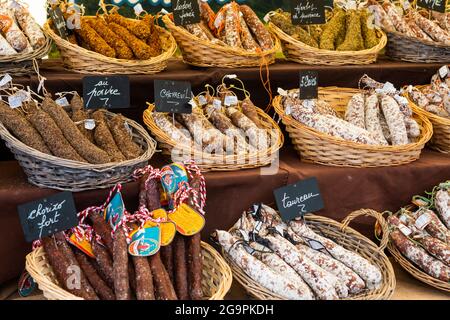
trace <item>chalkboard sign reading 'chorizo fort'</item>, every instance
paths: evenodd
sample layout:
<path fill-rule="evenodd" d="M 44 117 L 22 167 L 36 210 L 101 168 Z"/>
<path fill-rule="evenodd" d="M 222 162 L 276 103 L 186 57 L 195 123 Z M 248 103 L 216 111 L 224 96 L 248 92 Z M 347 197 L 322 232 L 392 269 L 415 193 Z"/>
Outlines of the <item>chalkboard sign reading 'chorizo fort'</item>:
<path fill-rule="evenodd" d="M 325 0 L 291 0 L 291 10 L 292 20 L 293 24 L 300 25 L 323 24 L 326 22 L 325 15 Z"/>
<path fill-rule="evenodd" d="M 88 76 L 83 78 L 83 95 L 85 107 L 89 109 L 108 108 L 106 109 L 125 108 L 130 108 L 130 89 L 129 78 L 126 76 Z"/>
<path fill-rule="evenodd" d="M 312 178 L 300 181 L 295 184 L 274 190 L 274 194 L 278 209 L 284 221 L 288 221 L 303 216 L 304 214 L 318 211 L 324 208 L 324 203 L 319 188 L 318 182 L 316 178 Z"/>
<path fill-rule="evenodd" d="M 73 197 L 72 193 L 68 192 L 63 192 L 45 198 L 18 206 L 18 210 L 20 219 L 25 236 L 27 242 L 31 242 L 57 233 L 69 229 L 78 225 L 78 219 Z"/>
<path fill-rule="evenodd" d="M 192 91 L 190 82 L 179 81 L 161 80 L 155 80 L 154 85 L 155 103 L 157 112 L 180 113 L 192 113 L 192 108 L 190 102 L 192 98 Z"/>
<path fill-rule="evenodd" d="M 300 99 L 304 100 L 313 99 L 317 99 L 318 95 L 318 72 L 314 71 L 301 71 L 300 74 L 299 78 L 300 82 L 299 84 L 300 88 Z"/>
<path fill-rule="evenodd" d="M 186 26 L 184 25 L 199 23 L 201 19 L 200 14 L 199 4 L 198 4 L 197 0 L 172 0 L 172 8 L 174 19 L 175 24 L 178 26 Z"/>

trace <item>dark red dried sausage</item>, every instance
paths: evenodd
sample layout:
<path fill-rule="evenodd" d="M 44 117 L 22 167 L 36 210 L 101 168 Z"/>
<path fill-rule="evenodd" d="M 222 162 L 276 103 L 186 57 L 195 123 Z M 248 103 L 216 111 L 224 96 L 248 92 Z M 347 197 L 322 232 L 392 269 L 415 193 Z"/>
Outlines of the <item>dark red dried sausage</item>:
<path fill-rule="evenodd" d="M 189 300 L 188 280 L 187 269 L 186 254 L 185 237 L 178 234 L 175 238 L 173 244 L 174 271 L 175 284 L 175 288 L 177 296 L 180 300 Z"/>
<path fill-rule="evenodd" d="M 127 245 L 125 232 L 122 228 L 118 228 L 114 235 L 113 261 L 114 279 L 114 288 L 117 300 L 131 300 L 131 293 L 129 277 L 129 271 L 128 267 L 129 263 L 128 256 L 128 245 Z"/>
<path fill-rule="evenodd" d="M 113 249 L 113 240 L 111 235 L 112 229 L 111 227 L 101 214 L 97 212 L 93 212 L 90 216 L 91 222 L 92 220 L 94 230 L 96 234 L 100 236 L 103 242 L 106 246 L 108 249 L 110 254 L 112 255 Z"/>
<path fill-rule="evenodd" d="M 136 294 L 137 300 L 155 300 L 152 274 L 148 260 L 146 257 L 137 257 L 133 256 L 132 259 L 134 264 L 136 277 Z"/>
<path fill-rule="evenodd" d="M 174 287 L 170 280 L 169 276 L 161 260 L 160 253 L 158 253 L 148 258 L 149 262 L 151 268 L 154 281 L 156 295 L 159 300 L 177 300 L 177 298 Z"/>
<path fill-rule="evenodd" d="M 100 275 L 105 281 L 109 287 L 114 288 L 114 274 L 112 257 L 110 255 L 107 249 L 96 241 L 94 238 L 91 243 L 98 267 L 98 271 Z"/>
<path fill-rule="evenodd" d="M 171 243 L 170 245 L 162 247 L 161 248 L 160 253 L 161 251 L 161 258 L 164 265 L 171 281 L 173 284 L 174 282 L 174 275 L 173 256 L 173 248 Z"/>

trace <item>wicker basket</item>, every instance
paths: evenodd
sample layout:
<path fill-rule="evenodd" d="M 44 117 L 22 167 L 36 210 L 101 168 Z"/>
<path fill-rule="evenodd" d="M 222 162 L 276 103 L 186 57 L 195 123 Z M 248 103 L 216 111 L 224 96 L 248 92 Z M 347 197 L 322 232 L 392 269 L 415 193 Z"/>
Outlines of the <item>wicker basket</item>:
<path fill-rule="evenodd" d="M 59 49 L 65 68 L 79 73 L 92 74 L 154 74 L 162 71 L 167 67 L 168 61 L 174 54 L 177 48 L 175 40 L 168 31 L 158 26 L 154 26 L 159 30 L 161 43 L 164 52 L 159 56 L 146 60 L 128 60 L 111 58 L 86 49 L 63 39 L 53 31 L 50 25 L 50 19 L 44 25 L 44 30 L 47 35 L 53 39 Z"/>
<path fill-rule="evenodd" d="M 195 159 L 197 165 L 204 171 L 235 171 L 243 169 L 248 169 L 266 166 L 272 163 L 278 156 L 278 152 L 284 143 L 284 137 L 280 129 L 273 119 L 262 110 L 258 108 L 257 109 L 261 124 L 269 131 L 272 137 L 271 142 L 275 141 L 268 150 L 255 152 L 243 155 L 219 155 L 203 153 L 192 149 L 191 146 L 184 146 L 173 140 L 163 131 L 157 126 L 153 119 L 152 113 L 155 107 L 153 104 L 149 104 L 148 109 L 144 111 L 144 122 L 150 131 L 155 137 L 164 155 L 172 156 L 172 161 L 181 161 L 187 159 L 175 159 L 176 155 L 171 152 L 175 147 L 183 156 L 187 156 L 191 159 Z"/>
<path fill-rule="evenodd" d="M 387 236 L 382 239 L 379 248 L 367 238 L 348 226 L 351 221 L 357 217 L 362 216 L 371 216 L 377 219 L 377 221 L 387 232 L 387 224 L 381 214 L 373 210 L 363 209 L 352 213 L 341 223 L 325 217 L 311 214 L 306 215 L 305 218 L 308 224 L 313 230 L 334 241 L 347 249 L 357 253 L 369 261 L 380 269 L 383 276 L 381 287 L 375 290 L 365 291 L 359 294 L 347 298 L 346 300 L 387 300 L 393 295 L 396 285 L 396 281 L 394 271 L 390 261 L 383 252 L 387 244 L 388 240 Z M 226 253 L 222 252 L 225 258 L 230 265 L 235 279 L 243 286 L 250 295 L 260 300 L 284 300 L 281 296 L 277 295 L 263 287 L 246 275 L 244 271 L 230 260 Z"/>
<path fill-rule="evenodd" d="M 311 65 L 329 65 L 333 66 L 340 65 L 361 65 L 370 64 L 376 62 L 379 53 L 385 46 L 387 42 L 387 36 L 380 30 L 381 38 L 379 43 L 374 47 L 369 49 L 358 51 L 341 51 L 325 50 L 309 46 L 300 41 L 294 39 L 272 23 L 269 23 L 269 30 L 280 39 L 284 54 L 288 60 L 289 60 L 299 63 Z"/>
<path fill-rule="evenodd" d="M 410 163 L 419 159 L 421 152 L 425 145 L 431 138 L 433 133 L 433 129 L 430 121 L 424 116 L 420 114 L 415 114 L 415 118 L 421 127 L 421 136 L 417 142 L 402 146 L 376 146 L 361 144 L 344 140 L 324 134 L 302 124 L 291 117 L 286 115 L 282 103 L 282 97 L 279 96 L 274 99 L 273 104 L 276 111 L 285 125 L 294 146 L 303 161 L 316 163 L 331 166 L 354 167 L 374 167 L 395 166 Z M 357 89 L 329 87 L 319 89 L 319 98 L 331 104 L 339 114 L 343 114 L 351 97 L 360 91 Z"/>
<path fill-rule="evenodd" d="M 392 59 L 420 63 L 437 63 L 444 64 L 450 61 L 450 47 L 442 44 L 438 44 L 434 42 L 425 41 L 403 35 L 403 34 L 396 32 L 388 32 L 388 41 L 385 54 Z"/>
<path fill-rule="evenodd" d="M 154 154 L 156 147 L 156 142 L 148 134 L 144 128 L 134 121 L 127 119 L 127 123 L 132 131 L 133 140 L 146 151 L 138 158 L 119 163 L 101 164 L 100 165 L 88 164 L 60 158 L 50 155 L 42 153 L 26 145 L 17 139 L 0 122 L 0 135 L 17 160 L 28 177 L 29 182 L 39 187 L 49 188 L 59 190 L 76 192 L 88 190 L 101 189 L 106 189 L 112 187 L 118 183 L 125 183 L 133 180 L 132 174 L 135 170 L 143 167 L 147 165 L 149 160 Z M 108 118 L 112 118 L 115 114 L 108 112 L 106 114 Z"/>
<path fill-rule="evenodd" d="M 450 118 L 441 117 L 429 112 L 418 106 L 412 101 L 406 93 L 407 97 L 410 102 L 415 113 L 419 114 L 429 119 L 433 126 L 433 135 L 428 145 L 431 148 L 442 153 L 450 153 Z M 427 86 L 417 86 L 418 89 L 421 89 Z"/>
<path fill-rule="evenodd" d="M 175 25 L 168 15 L 164 15 L 163 20 L 167 28 L 171 31 L 177 42 L 179 47 L 182 52 L 185 63 L 196 66 L 203 67 L 219 67 L 228 68 L 251 67 L 259 66 L 265 64 L 271 64 L 275 62 L 276 53 L 280 47 L 279 39 L 273 38 L 275 45 L 272 49 L 261 53 L 245 51 L 246 50 L 213 44 L 212 42 L 201 40 L 183 28 Z"/>
<path fill-rule="evenodd" d="M 204 300 L 222 300 L 230 289 L 232 282 L 232 276 L 231 269 L 216 250 L 206 243 L 202 242 L 203 267 L 202 288 L 205 296 Z M 26 256 L 26 269 L 38 285 L 39 289 L 43 291 L 45 298 L 51 300 L 83 300 L 83 299 L 68 292 L 60 287 L 49 263 L 48 263 L 44 249 L 40 247 Z"/>
<path fill-rule="evenodd" d="M 33 59 L 39 60 L 47 55 L 51 48 L 52 40 L 47 36 L 45 36 L 46 40 L 45 45 L 40 48 L 28 53 L 20 53 L 13 55 L 4 56 L 0 56 L 0 73 L 8 73 L 12 74 L 16 76 L 27 75 L 33 70 Z"/>

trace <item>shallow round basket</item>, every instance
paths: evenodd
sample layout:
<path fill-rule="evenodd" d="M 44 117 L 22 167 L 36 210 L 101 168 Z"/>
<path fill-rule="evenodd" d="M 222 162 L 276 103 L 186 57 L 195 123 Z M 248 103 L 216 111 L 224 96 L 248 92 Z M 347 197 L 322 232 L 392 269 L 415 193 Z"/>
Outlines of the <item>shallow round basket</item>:
<path fill-rule="evenodd" d="M 398 32 L 388 32 L 388 43 L 387 43 L 385 55 L 392 59 L 410 62 L 423 63 L 439 63 L 444 64 L 450 61 L 450 46 L 433 42 L 425 41 L 410 37 L 408 37 Z"/>
<path fill-rule="evenodd" d="M 433 129 L 431 123 L 425 116 L 416 113 L 414 116 L 421 128 L 421 134 L 418 140 L 413 143 L 401 146 L 379 146 L 367 145 L 348 141 L 328 135 L 322 133 L 302 124 L 286 114 L 282 102 L 282 96 L 277 96 L 273 102 L 273 106 L 285 125 L 294 146 L 300 156 L 302 161 L 316 163 L 329 166 L 356 167 L 380 167 L 401 165 L 413 162 L 420 158 L 421 152 L 425 145 L 431 138 L 433 133 Z M 330 87 L 319 89 L 319 98 L 327 102 L 340 114 L 344 114 L 348 103 L 352 96 L 361 91 L 357 89 Z"/>
<path fill-rule="evenodd" d="M 356 295 L 350 296 L 344 300 L 387 300 L 393 295 L 396 285 L 395 274 L 391 263 L 387 257 L 383 252 L 387 244 L 388 240 L 387 236 L 382 239 L 379 247 L 363 235 L 348 226 L 351 221 L 357 217 L 362 216 L 370 216 L 376 218 L 385 231 L 387 231 L 387 224 L 381 214 L 373 210 L 367 209 L 361 209 L 348 215 L 346 219 L 341 223 L 326 217 L 309 214 L 305 215 L 305 219 L 308 225 L 316 232 L 332 240 L 338 244 L 349 250 L 357 253 L 379 268 L 383 277 L 382 283 L 378 289 L 370 290 L 366 290 Z M 284 298 L 266 289 L 253 280 L 222 251 L 226 261 L 230 264 L 234 277 L 246 290 L 253 297 L 260 300 L 283 300 Z"/>
<path fill-rule="evenodd" d="M 302 42 L 294 39 L 272 23 L 269 23 L 269 30 L 280 39 L 284 54 L 288 60 L 289 60 L 299 63 L 311 65 L 328 65 L 332 66 L 341 65 L 361 65 L 370 64 L 376 62 L 379 53 L 385 46 L 387 42 L 386 35 L 381 31 L 379 31 L 381 35 L 379 43 L 372 48 L 358 51 L 343 51 L 325 50 L 309 46 Z"/>
<path fill-rule="evenodd" d="M 88 164 L 60 158 L 40 152 L 26 145 L 17 139 L 0 122 L 0 135 L 17 160 L 27 176 L 30 183 L 39 187 L 48 188 L 59 190 L 76 192 L 90 190 L 111 188 L 118 183 L 125 183 L 134 180 L 132 175 L 135 170 L 146 166 L 155 152 L 156 146 L 156 142 L 149 135 L 145 129 L 136 122 L 127 118 L 126 120 L 132 132 L 133 140 L 145 151 L 141 156 L 135 159 L 117 163 L 102 164 L 98 165 L 94 164 Z M 114 114 L 107 111 L 106 116 L 112 118 Z"/>
<path fill-rule="evenodd" d="M 183 55 L 183 60 L 188 64 L 201 67 L 219 67 L 228 68 L 251 67 L 274 63 L 276 54 L 280 47 L 279 40 L 273 37 L 275 46 L 270 50 L 262 52 L 251 52 L 240 49 L 214 44 L 212 42 L 201 40 L 183 28 L 175 25 L 167 14 L 162 18 L 165 24 L 175 38 L 178 45 Z"/>
<path fill-rule="evenodd" d="M 261 125 L 267 130 L 270 136 L 271 146 L 268 150 L 249 153 L 244 155 L 219 155 L 204 153 L 198 150 L 194 149 L 187 145 L 182 145 L 177 141 L 172 140 L 170 136 L 156 125 L 152 115 L 155 108 L 154 104 L 149 104 L 148 109 L 144 111 L 144 122 L 152 134 L 158 142 L 163 154 L 171 157 L 173 162 L 178 162 L 186 160 L 194 159 L 197 165 L 204 171 L 235 171 L 243 169 L 248 169 L 262 167 L 269 165 L 278 157 L 278 153 L 284 143 L 284 137 L 280 129 L 274 120 L 262 110 L 258 108 L 257 109 Z"/>
<path fill-rule="evenodd" d="M 71 70 L 79 73 L 92 74 L 154 74 L 162 71 L 167 67 L 168 61 L 174 54 L 177 48 L 175 40 L 167 30 L 158 26 L 155 26 L 159 32 L 163 53 L 160 55 L 147 60 L 130 60 L 111 58 L 89 50 L 63 39 L 53 31 L 50 25 L 50 19 L 44 25 L 44 30 L 47 35 L 52 38 L 59 50 L 63 61 L 64 67 Z"/>
<path fill-rule="evenodd" d="M 202 242 L 203 271 L 202 274 L 202 287 L 204 295 L 204 300 L 223 300 L 230 288 L 232 283 L 232 273 L 230 268 L 221 256 L 216 250 L 206 243 Z M 35 281 L 38 285 L 39 289 L 43 291 L 45 298 L 51 300 L 84 300 L 72 294 L 60 287 L 46 256 L 44 249 L 41 246 L 26 256 L 26 263 L 25 267 Z"/>
<path fill-rule="evenodd" d="M 415 113 L 419 114 L 429 119 L 433 126 L 433 135 L 428 145 L 431 148 L 439 152 L 450 154 L 450 118 L 446 118 L 438 116 L 432 113 L 427 111 L 420 107 L 415 104 L 407 93 L 406 96 L 410 102 Z M 427 86 L 417 86 L 418 89 L 421 89 Z"/>

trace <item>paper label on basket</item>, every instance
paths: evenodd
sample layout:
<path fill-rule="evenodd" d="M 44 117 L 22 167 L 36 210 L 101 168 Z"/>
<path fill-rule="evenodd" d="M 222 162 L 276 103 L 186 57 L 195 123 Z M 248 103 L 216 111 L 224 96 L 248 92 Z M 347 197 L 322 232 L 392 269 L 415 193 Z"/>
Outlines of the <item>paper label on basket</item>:
<path fill-rule="evenodd" d="M 399 219 L 403 224 L 407 224 L 408 218 L 406 215 L 402 214 L 403 215 L 400 215 Z"/>
<path fill-rule="evenodd" d="M 180 26 L 184 26 L 186 25 L 199 23 L 201 20 L 200 13 L 200 9 L 199 5 L 198 0 L 171 0 L 173 14 L 175 25 Z"/>
<path fill-rule="evenodd" d="M 442 79 L 446 78 L 447 77 L 449 73 L 449 69 L 447 65 L 444 66 L 439 69 L 439 74 Z"/>
<path fill-rule="evenodd" d="M 398 227 L 401 232 L 407 237 L 412 234 L 412 230 L 406 226 L 402 224 L 400 224 L 399 227 Z"/>
<path fill-rule="evenodd" d="M 225 106 L 233 106 L 237 105 L 239 101 L 237 97 L 233 95 L 230 95 L 225 97 L 224 102 Z"/>
<path fill-rule="evenodd" d="M 192 236 L 200 232 L 204 228 L 205 224 L 205 218 L 199 213 L 188 205 L 186 204 L 182 204 L 177 208 L 175 212 L 169 214 L 169 219 L 176 224 L 177 231 L 181 234 L 185 236 Z"/>
<path fill-rule="evenodd" d="M 291 11 L 292 23 L 295 25 L 300 25 L 323 24 L 326 22 L 325 11 L 325 0 L 313 0 L 315 1 L 307 0 L 290 0 Z"/>
<path fill-rule="evenodd" d="M 125 212 L 125 207 L 121 193 L 121 192 L 118 191 L 112 198 L 111 200 L 106 207 L 104 211 L 104 217 L 105 219 L 110 225 L 113 229 L 119 224 L 123 217 Z"/>
<path fill-rule="evenodd" d="M 219 110 L 221 110 L 222 106 L 222 102 L 220 100 L 216 99 L 213 100 L 213 105 L 214 109 Z"/>
<path fill-rule="evenodd" d="M 86 130 L 94 130 L 96 126 L 96 124 L 94 119 L 88 119 L 84 120 L 84 126 Z"/>
<path fill-rule="evenodd" d="M 429 214 L 427 213 L 425 213 L 423 214 L 417 218 L 415 222 L 415 226 L 420 230 L 424 230 L 431 222 L 431 218 Z"/>
<path fill-rule="evenodd" d="M 141 3 L 137 3 L 139 4 L 136 4 L 133 8 L 136 15 L 136 16 L 140 16 L 140 15 L 144 10 Z"/>
<path fill-rule="evenodd" d="M 78 239 L 75 234 L 72 234 L 69 239 L 69 242 L 91 258 L 95 258 L 91 243 L 90 242 L 84 234 L 82 237 L 82 239 Z"/>
<path fill-rule="evenodd" d="M 70 103 L 69 103 L 67 98 L 66 97 L 62 97 L 62 98 L 57 99 L 56 98 L 55 103 L 62 107 L 66 107 L 70 105 Z"/>
<path fill-rule="evenodd" d="M 7 84 L 12 81 L 12 77 L 7 73 L 0 81 L 0 88 L 2 88 Z"/>
<path fill-rule="evenodd" d="M 56 233 L 70 229 L 78 225 L 79 223 L 74 201 L 73 196 L 71 192 L 61 192 L 48 197 L 47 197 L 18 206 L 18 212 L 27 243 L 39 239 L 52 235 Z"/>
<path fill-rule="evenodd" d="M 443 0 L 417 0 L 417 6 L 439 12 L 444 13 L 446 12 L 446 7 L 447 1 Z"/>
<path fill-rule="evenodd" d="M 14 109 L 22 106 L 22 101 L 23 103 L 21 96 L 19 96 L 16 94 L 8 97 L 8 101 L 10 108 Z"/>
<path fill-rule="evenodd" d="M 205 96 L 204 95 L 200 95 L 199 97 L 198 95 L 198 101 L 201 107 L 202 106 L 203 106 L 207 104 L 207 100 Z"/>
<path fill-rule="evenodd" d="M 155 254 L 160 250 L 161 242 L 161 232 L 160 227 L 151 223 L 146 223 L 143 228 L 137 228 L 130 233 L 131 241 L 128 247 L 128 251 L 132 256 L 145 257 L 151 256 Z"/>

